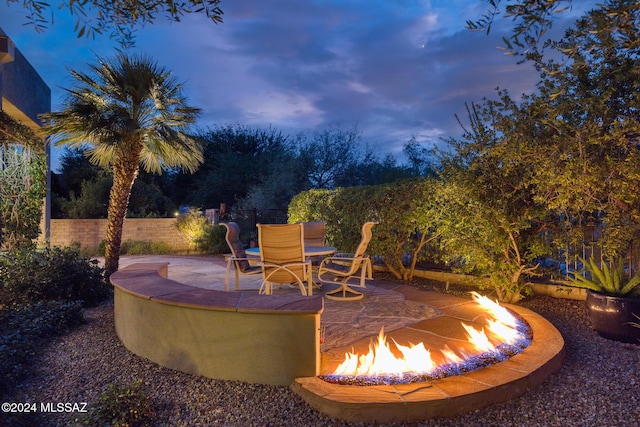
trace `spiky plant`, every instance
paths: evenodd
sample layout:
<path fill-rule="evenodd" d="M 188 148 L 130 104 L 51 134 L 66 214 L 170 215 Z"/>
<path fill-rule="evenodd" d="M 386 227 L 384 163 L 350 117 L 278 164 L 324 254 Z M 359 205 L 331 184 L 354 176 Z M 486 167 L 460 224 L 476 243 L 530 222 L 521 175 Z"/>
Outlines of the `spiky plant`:
<path fill-rule="evenodd" d="M 569 281 L 570 285 L 590 290 L 607 295 L 614 296 L 628 296 L 635 293 L 640 293 L 640 273 L 631 277 L 625 272 L 623 259 L 621 259 L 614 263 L 603 262 L 599 265 L 593 256 L 588 260 L 580 259 L 584 266 L 584 269 L 576 273 L 571 273 L 572 276 Z M 587 270 L 590 274 L 590 278 L 585 277 L 583 274 Z"/>

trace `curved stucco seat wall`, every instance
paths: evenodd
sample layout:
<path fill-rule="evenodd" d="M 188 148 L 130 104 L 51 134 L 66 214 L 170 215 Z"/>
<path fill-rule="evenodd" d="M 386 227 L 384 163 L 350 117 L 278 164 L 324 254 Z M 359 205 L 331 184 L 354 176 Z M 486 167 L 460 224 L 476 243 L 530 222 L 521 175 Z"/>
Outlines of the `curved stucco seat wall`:
<path fill-rule="evenodd" d="M 213 378 L 276 385 L 290 385 L 298 377 L 317 376 L 320 369 L 320 316 L 323 310 L 322 295 L 307 297 L 295 295 L 269 296 L 259 295 L 255 292 L 226 292 L 194 287 L 168 279 L 168 263 L 141 263 L 129 266 L 112 274 L 110 280 L 114 288 L 114 312 L 116 333 L 125 346 L 134 353 L 166 367 L 184 372 Z"/>

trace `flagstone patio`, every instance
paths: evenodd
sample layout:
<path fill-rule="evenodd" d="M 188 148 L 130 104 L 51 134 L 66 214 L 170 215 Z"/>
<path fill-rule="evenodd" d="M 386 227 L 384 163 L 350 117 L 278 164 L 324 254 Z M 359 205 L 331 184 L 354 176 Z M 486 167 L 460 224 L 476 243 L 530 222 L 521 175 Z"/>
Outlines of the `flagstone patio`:
<path fill-rule="evenodd" d="M 393 422 L 452 416 L 518 397 L 539 384 L 560 368 L 564 355 L 564 341 L 561 335 L 548 321 L 531 311 L 518 306 L 508 306 L 529 323 L 533 333 L 532 343 L 520 353 L 506 361 L 460 375 L 426 382 L 396 385 L 359 386 L 331 384 L 318 377 L 297 378 L 292 387 L 309 405 L 329 415 L 343 420 L 365 422 Z M 387 337 L 403 344 L 423 342 L 429 349 L 438 349 L 446 345 L 464 347 L 468 345 L 461 322 L 482 327 L 476 322 L 482 317 L 478 306 L 472 301 L 441 293 L 424 291 L 402 284 L 373 280 L 364 291 L 365 297 L 358 301 L 339 301 L 325 300 L 324 311 L 321 316 L 321 326 L 324 330 L 324 340 L 321 344 L 321 375 L 329 374 L 343 361 L 346 351 L 366 353 L 371 342 L 383 327 Z M 134 263 L 169 262 L 168 279 L 206 289 L 223 290 L 226 264 L 221 257 L 188 257 L 133 256 L 120 258 L 120 268 Z M 260 275 L 240 277 L 243 292 L 257 292 L 260 284 Z M 275 291 L 273 298 L 278 298 L 278 294 L 299 294 L 299 289 L 284 287 Z"/>

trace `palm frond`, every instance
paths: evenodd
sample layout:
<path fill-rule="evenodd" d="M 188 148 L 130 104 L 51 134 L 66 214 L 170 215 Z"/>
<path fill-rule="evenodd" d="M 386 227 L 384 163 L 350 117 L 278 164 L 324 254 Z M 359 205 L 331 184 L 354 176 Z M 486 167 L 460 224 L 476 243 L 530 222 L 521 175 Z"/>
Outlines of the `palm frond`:
<path fill-rule="evenodd" d="M 44 116 L 47 124 L 45 131 L 50 135 L 56 135 L 56 145 L 89 146 L 88 154 L 92 163 L 102 166 L 113 164 L 115 157 L 134 148 L 140 150 L 136 155 L 145 170 L 161 174 L 163 169 L 177 166 L 192 172 L 203 162 L 202 147 L 186 133 L 200 113 L 200 109 L 188 105 L 182 93 L 182 84 L 176 82 L 171 72 L 145 55 L 129 55 L 119 52 L 112 60 L 98 57 L 96 63 L 90 65 L 90 71 L 86 73 L 69 70 L 74 82 L 68 90 L 63 111 L 49 113 Z"/>

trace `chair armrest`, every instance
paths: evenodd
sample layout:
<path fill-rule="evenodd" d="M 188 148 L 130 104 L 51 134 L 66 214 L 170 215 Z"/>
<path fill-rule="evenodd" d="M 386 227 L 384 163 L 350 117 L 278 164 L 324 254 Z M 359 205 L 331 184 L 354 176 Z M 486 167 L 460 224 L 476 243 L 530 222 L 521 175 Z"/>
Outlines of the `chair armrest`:
<path fill-rule="evenodd" d="M 355 254 L 342 254 L 345 255 L 351 255 L 349 256 L 336 256 L 334 255 L 329 257 L 325 257 L 322 261 L 320 265 L 321 266 L 322 266 L 329 263 L 333 261 L 337 264 L 343 263 L 349 261 L 355 261 L 368 259 L 369 258 L 368 254 L 361 257 L 356 257 L 352 256 Z"/>
<path fill-rule="evenodd" d="M 338 252 L 331 255 L 331 257 L 338 258 L 350 258 L 354 257 L 355 254 L 354 253 L 350 253 Z"/>
<path fill-rule="evenodd" d="M 248 256 L 250 257 L 236 257 L 232 254 L 224 254 L 224 257 L 225 261 L 229 262 L 234 261 L 247 261 L 250 267 L 254 267 L 258 265 L 259 265 L 259 258 Z"/>
<path fill-rule="evenodd" d="M 224 254 L 225 261 L 226 260 L 230 260 L 234 261 L 245 260 L 250 261 L 248 260 L 254 259 L 255 261 L 255 257 L 236 257 L 232 254 Z"/>
<path fill-rule="evenodd" d="M 258 266 L 273 267 L 281 267 L 281 268 L 290 266 L 294 266 L 311 264 L 311 262 L 308 258 L 307 260 L 298 262 L 290 262 L 281 264 L 266 262 L 261 261 L 257 264 Z"/>

